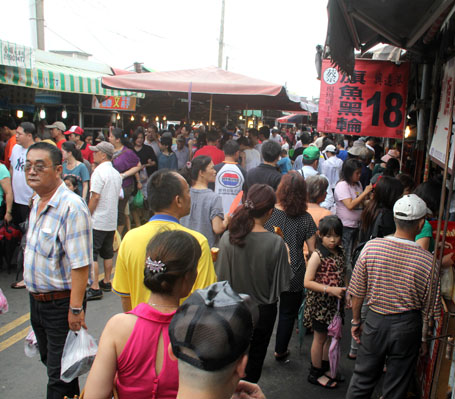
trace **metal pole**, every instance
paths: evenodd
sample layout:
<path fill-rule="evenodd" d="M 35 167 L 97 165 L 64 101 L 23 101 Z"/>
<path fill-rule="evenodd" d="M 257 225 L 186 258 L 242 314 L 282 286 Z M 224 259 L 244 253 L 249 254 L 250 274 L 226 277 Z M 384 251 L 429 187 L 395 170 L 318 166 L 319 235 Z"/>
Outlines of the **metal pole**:
<path fill-rule="evenodd" d="M 209 129 L 211 128 L 212 124 L 212 117 L 213 101 L 213 94 L 211 94 L 210 97 L 209 115 Z"/>
<path fill-rule="evenodd" d="M 218 68 L 222 68 L 223 55 L 224 41 L 224 26 L 225 6 L 225 0 L 222 0 L 221 18 L 220 27 L 219 43 L 218 64 Z"/>
<path fill-rule="evenodd" d="M 422 83 L 420 99 L 421 101 L 421 106 L 419 110 L 418 116 L 417 131 L 417 141 L 423 141 L 424 139 L 425 118 L 426 110 L 425 102 L 427 101 L 428 93 L 428 84 L 429 78 L 430 68 L 428 64 L 424 64 L 423 68 L 422 77 Z"/>
<path fill-rule="evenodd" d="M 79 125 L 82 129 L 84 124 L 84 119 L 82 109 L 82 95 L 80 94 L 78 94 L 78 113 Z"/>

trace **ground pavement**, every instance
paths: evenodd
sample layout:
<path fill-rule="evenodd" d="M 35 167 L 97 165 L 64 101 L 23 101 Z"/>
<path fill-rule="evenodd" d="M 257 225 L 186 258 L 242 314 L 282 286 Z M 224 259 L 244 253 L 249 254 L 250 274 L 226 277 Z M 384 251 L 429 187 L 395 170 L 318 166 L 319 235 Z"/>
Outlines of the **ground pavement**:
<path fill-rule="evenodd" d="M 0 316 L 0 399 L 19 399 L 45 396 L 46 383 L 47 379 L 45 366 L 40 363 L 38 355 L 33 358 L 26 357 L 24 353 L 24 339 L 29 329 L 29 310 L 28 295 L 26 290 L 13 290 L 9 286 L 14 279 L 14 274 L 8 274 L 3 267 L 0 271 L 0 286 L 9 301 L 10 308 L 9 312 Z M 352 371 L 354 362 L 346 358 L 349 348 L 349 328 L 345 324 L 343 333 L 340 372 L 346 376 L 346 381 L 334 390 L 328 390 L 313 385 L 307 382 L 307 378 L 309 363 L 309 350 L 312 339 L 311 335 L 306 335 L 301 353 L 299 353 L 298 335 L 294 334 L 290 344 L 291 355 L 288 363 L 281 363 L 274 360 L 273 353 L 275 334 L 272 338 L 259 383 L 268 399 L 323 398 L 344 398 Z M 121 311 L 120 298 L 112 293 L 105 293 L 102 300 L 88 302 L 86 319 L 90 334 L 98 340 L 108 319 L 113 315 Z M 347 312 L 346 321 L 350 320 L 350 312 Z M 85 376 L 81 381 L 81 386 L 85 381 Z"/>

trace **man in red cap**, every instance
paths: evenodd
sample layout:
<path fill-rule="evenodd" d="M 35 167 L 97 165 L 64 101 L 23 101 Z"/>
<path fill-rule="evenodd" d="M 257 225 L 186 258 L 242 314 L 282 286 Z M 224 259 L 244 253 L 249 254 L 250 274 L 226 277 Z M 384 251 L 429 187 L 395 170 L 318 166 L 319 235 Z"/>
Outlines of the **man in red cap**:
<path fill-rule="evenodd" d="M 69 130 L 64 133 L 68 138 L 68 140 L 74 142 L 76 146 L 81 152 L 83 158 L 90 162 L 91 165 L 93 162 L 93 152 L 89 149 L 89 145 L 84 142 L 84 130 L 80 127 L 74 124 Z"/>

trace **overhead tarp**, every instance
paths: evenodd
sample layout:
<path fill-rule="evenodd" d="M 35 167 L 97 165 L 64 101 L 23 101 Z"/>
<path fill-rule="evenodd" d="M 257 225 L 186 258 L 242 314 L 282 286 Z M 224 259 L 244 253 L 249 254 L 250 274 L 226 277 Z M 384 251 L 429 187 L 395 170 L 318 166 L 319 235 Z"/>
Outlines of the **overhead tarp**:
<path fill-rule="evenodd" d="M 171 97 L 187 99 L 190 92 L 191 99 L 201 101 L 213 99 L 213 104 L 229 106 L 236 109 L 263 109 L 286 110 L 303 110 L 302 104 L 299 97 L 289 94 L 284 86 L 253 78 L 213 67 L 206 68 L 163 72 L 142 73 L 133 75 L 107 76 L 102 78 L 102 86 L 111 89 L 150 92 L 152 96 L 164 95 Z"/>
<path fill-rule="evenodd" d="M 422 37 L 429 31 L 434 31 L 434 25 L 443 23 L 441 17 L 449 13 L 455 2 L 455 0 L 328 0 L 328 28 L 326 44 L 328 45 L 330 57 L 334 63 L 345 73 L 352 75 L 354 68 L 354 49 L 364 52 L 380 43 L 386 43 L 406 50 L 417 51 L 421 50 L 423 45 Z M 428 37 L 426 41 L 432 39 Z"/>

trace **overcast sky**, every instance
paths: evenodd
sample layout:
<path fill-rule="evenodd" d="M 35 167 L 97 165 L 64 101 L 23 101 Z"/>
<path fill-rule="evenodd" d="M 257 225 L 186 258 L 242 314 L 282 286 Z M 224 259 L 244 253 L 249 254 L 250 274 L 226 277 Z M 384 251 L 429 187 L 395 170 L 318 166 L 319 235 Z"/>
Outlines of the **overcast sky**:
<path fill-rule="evenodd" d="M 163 71 L 195 68 L 217 65 L 221 9 L 221 0 L 44 0 L 46 50 L 81 50 L 93 55 L 91 59 L 118 68 L 127 68 L 137 61 L 155 70 Z M 314 61 L 316 44 L 324 44 L 327 26 L 326 0 L 226 0 L 223 69 L 228 55 L 228 70 L 272 82 L 286 84 L 290 91 L 305 97 L 319 97 L 319 88 Z M 4 9 L 0 32 L 0 39 L 31 46 L 29 0 L 10 0 Z"/>

